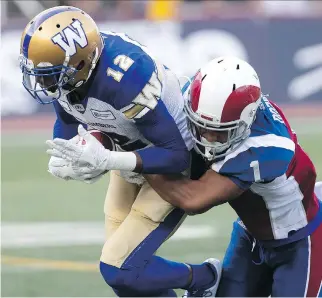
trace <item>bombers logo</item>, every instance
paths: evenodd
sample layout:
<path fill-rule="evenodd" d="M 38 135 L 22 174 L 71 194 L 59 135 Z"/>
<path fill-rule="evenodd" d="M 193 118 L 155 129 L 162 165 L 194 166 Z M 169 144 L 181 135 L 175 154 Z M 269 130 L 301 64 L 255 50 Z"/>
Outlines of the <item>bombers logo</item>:
<path fill-rule="evenodd" d="M 86 47 L 88 45 L 88 41 L 81 22 L 79 20 L 75 20 L 73 23 L 54 36 L 52 38 L 53 43 L 58 45 L 59 46 L 67 53 L 71 56 L 75 55 L 77 51 L 76 44 L 76 43 L 82 48 Z"/>

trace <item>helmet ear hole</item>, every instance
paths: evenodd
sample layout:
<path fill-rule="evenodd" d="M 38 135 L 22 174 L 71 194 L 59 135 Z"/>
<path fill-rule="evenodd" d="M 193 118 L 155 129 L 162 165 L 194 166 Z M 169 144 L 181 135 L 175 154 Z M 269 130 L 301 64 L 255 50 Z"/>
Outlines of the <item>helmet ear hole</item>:
<path fill-rule="evenodd" d="M 84 65 L 85 65 L 85 61 L 83 60 L 81 60 L 79 64 L 78 64 L 76 68 L 78 71 L 82 69 L 83 69 Z"/>

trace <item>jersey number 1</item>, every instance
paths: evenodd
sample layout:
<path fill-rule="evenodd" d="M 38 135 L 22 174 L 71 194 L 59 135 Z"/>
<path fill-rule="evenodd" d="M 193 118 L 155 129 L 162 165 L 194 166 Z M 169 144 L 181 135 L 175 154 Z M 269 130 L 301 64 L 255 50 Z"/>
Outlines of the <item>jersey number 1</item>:
<path fill-rule="evenodd" d="M 260 173 L 259 164 L 258 160 L 254 160 L 256 161 L 252 161 L 250 164 L 250 167 L 252 167 L 254 172 L 254 178 L 255 182 L 260 182 L 261 180 Z"/>
<path fill-rule="evenodd" d="M 125 72 L 131 67 L 134 62 L 130 57 L 123 55 L 119 55 L 113 60 L 114 64 L 118 66 Z M 122 72 L 118 71 L 115 70 L 109 67 L 107 69 L 107 74 L 108 76 L 112 76 L 115 81 L 120 82 L 124 74 Z"/>

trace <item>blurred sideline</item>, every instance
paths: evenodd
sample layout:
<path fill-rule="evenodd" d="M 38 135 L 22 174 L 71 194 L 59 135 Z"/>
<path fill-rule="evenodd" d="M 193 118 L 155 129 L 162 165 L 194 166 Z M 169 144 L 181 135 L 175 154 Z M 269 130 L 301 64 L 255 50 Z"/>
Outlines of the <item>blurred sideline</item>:
<path fill-rule="evenodd" d="M 18 116 L 6 117 L 2 118 L 1 123 L 1 129 L 2 133 L 17 133 L 25 131 L 35 132 L 38 131 L 47 131 L 52 129 L 56 118 L 54 114 L 43 114 L 34 115 L 26 116 Z M 303 119 L 306 120 L 321 120 L 322 110 L 322 103 L 313 103 L 309 104 L 294 105 L 290 104 L 279 104 L 286 116 L 291 122 L 294 121 Z M 322 122 L 320 128 L 322 131 Z"/>

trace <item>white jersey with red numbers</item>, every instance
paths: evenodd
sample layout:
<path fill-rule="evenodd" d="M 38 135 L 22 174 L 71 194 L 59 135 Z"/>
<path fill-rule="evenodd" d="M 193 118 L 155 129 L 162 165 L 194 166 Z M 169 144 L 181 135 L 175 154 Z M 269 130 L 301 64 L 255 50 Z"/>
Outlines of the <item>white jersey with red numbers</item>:
<path fill-rule="evenodd" d="M 261 240 L 287 239 L 291 233 L 305 227 L 315 216 L 319 209 L 319 202 L 314 192 L 316 173 L 313 163 L 297 142 L 297 138 L 282 112 L 274 103 L 263 97 L 254 122 L 251 128 L 251 135 L 236 150 L 227 155 L 224 159 L 214 163 L 211 168 L 217 172 L 228 177 L 241 188 L 246 190 L 242 195 L 230 203 L 249 232 L 256 238 Z"/>

